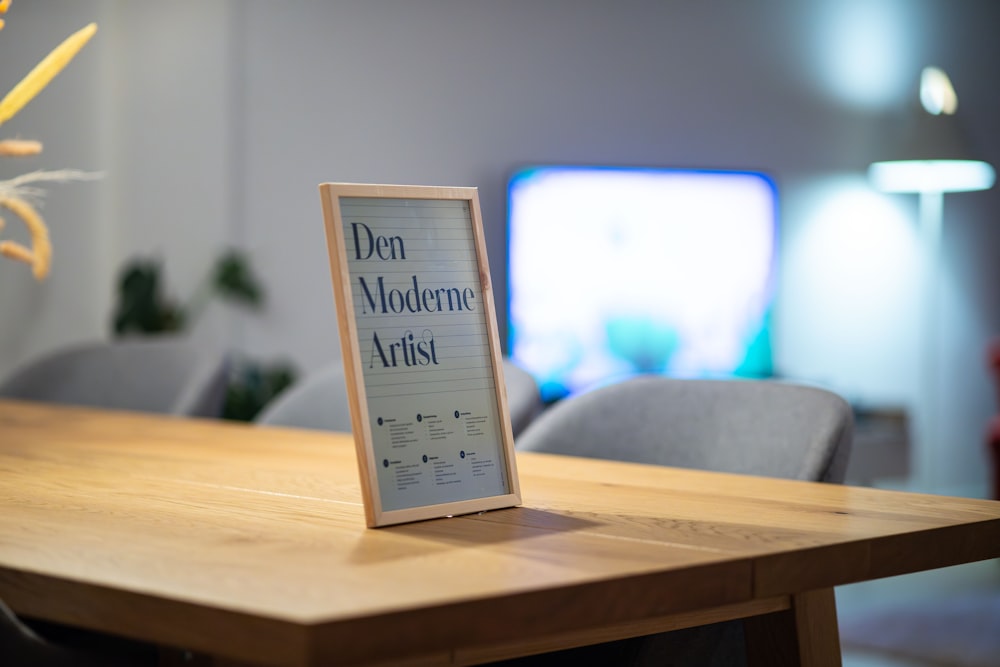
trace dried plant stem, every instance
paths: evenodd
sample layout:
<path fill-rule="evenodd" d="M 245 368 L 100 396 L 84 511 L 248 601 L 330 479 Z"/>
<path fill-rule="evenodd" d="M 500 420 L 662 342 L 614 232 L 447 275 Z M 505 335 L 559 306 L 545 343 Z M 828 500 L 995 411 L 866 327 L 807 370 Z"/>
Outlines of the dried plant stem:
<path fill-rule="evenodd" d="M 7 157 L 15 157 L 35 155 L 42 153 L 43 146 L 41 142 L 33 140 L 6 139 L 0 141 L 0 156 Z"/>
<path fill-rule="evenodd" d="M 2 241 L 0 244 L 0 255 L 4 256 L 11 259 L 23 262 L 29 265 L 34 265 L 35 259 L 35 254 L 28 248 L 18 243 L 11 241 Z"/>
<path fill-rule="evenodd" d="M 41 281 L 48 275 L 51 265 L 52 249 L 48 228 L 31 201 L 41 199 L 45 191 L 33 184 L 43 182 L 82 180 L 100 176 L 72 170 L 39 171 L 0 181 L 0 205 L 16 214 L 26 225 L 31 237 L 31 248 L 13 241 L 0 241 L 0 255 L 29 264 L 36 279 Z M 57 76 L 97 31 L 97 24 L 91 23 L 68 37 L 54 49 L 0 100 L 0 125 L 12 118 Z M 36 155 L 42 152 L 42 142 L 27 140 L 10 139 L 0 141 L 0 157 Z M 0 14 L 6 13 L 11 0 L 0 0 Z M 0 18 L 0 30 L 5 25 Z M 5 225 L 0 218 L 0 230 Z"/>
<path fill-rule="evenodd" d="M 47 182 L 65 182 L 97 179 L 102 177 L 103 173 L 87 172 L 77 170 L 65 169 L 62 170 L 37 171 L 26 173 L 10 179 L 0 181 L 0 198 L 7 197 L 14 197 L 29 200 L 38 200 L 44 194 L 44 190 L 32 185 L 36 183 Z"/>
<path fill-rule="evenodd" d="M 39 63 L 0 101 L 0 125 L 10 119 L 38 94 L 64 68 L 97 31 L 97 23 L 91 23 L 68 37 Z"/>
<path fill-rule="evenodd" d="M 0 199 L 0 204 L 20 217 L 28 229 L 32 240 L 31 264 L 35 278 L 41 280 L 47 276 L 50 270 L 52 249 L 47 226 L 42 218 L 30 203 L 17 197 L 4 197 Z"/>

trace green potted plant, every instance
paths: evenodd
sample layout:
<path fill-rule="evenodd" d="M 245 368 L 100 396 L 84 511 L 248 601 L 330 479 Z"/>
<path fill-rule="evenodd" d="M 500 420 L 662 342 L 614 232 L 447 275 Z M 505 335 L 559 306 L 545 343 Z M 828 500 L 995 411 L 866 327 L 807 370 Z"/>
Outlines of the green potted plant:
<path fill-rule="evenodd" d="M 247 257 L 238 250 L 232 249 L 225 252 L 218 258 L 192 298 L 184 305 L 166 294 L 161 279 L 164 271 L 156 259 L 142 258 L 131 260 L 121 271 L 117 285 L 116 306 L 113 317 L 113 331 L 116 336 L 175 333 L 190 329 L 214 297 L 257 311 L 264 306 L 264 291 Z M 234 359 L 221 418 L 244 421 L 251 421 L 267 403 L 295 381 L 298 372 L 291 363 L 284 361 L 267 363 L 244 356 Z"/>

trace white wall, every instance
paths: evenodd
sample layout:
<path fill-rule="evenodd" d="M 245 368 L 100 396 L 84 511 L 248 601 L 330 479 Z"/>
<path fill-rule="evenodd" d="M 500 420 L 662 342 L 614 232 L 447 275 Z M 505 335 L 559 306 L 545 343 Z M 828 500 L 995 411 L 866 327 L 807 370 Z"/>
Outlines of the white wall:
<path fill-rule="evenodd" d="M 108 195 L 107 214 L 114 227 L 112 236 L 118 263 L 137 254 L 162 261 L 171 293 L 185 300 L 194 295 L 219 251 L 234 243 L 234 233 L 239 227 L 232 146 L 244 138 L 237 135 L 231 118 L 241 115 L 233 106 L 233 78 L 239 71 L 231 56 L 231 9 L 227 2 L 148 3 L 119 0 L 104 3 L 106 63 L 103 83 L 112 103 L 107 105 L 108 174 L 103 185 Z M 217 317 L 209 317 L 200 323 L 199 334 L 222 338 L 230 332 Z"/>
<path fill-rule="evenodd" d="M 113 273 L 125 258 L 139 252 L 162 256 L 176 294 L 189 295 L 213 256 L 230 242 L 249 250 L 271 294 L 266 314 L 249 316 L 217 308 L 198 334 L 265 357 L 288 355 L 305 370 L 338 357 L 337 330 L 316 184 L 330 180 L 479 186 L 498 304 L 504 303 L 505 179 L 517 165 L 568 162 L 762 169 L 774 176 L 782 196 L 782 256 L 775 353 L 779 370 L 789 377 L 821 383 L 867 404 L 913 404 L 917 365 L 930 351 L 920 348 L 915 198 L 876 196 L 863 180 L 865 167 L 884 151 L 883 116 L 904 100 L 923 65 L 938 64 L 953 76 L 969 132 L 987 158 L 1000 165 L 1000 47 L 992 32 L 1000 22 L 1000 6 L 992 0 L 760 0 L 487 1 L 443 0 L 242 1 L 137 3 L 120 0 L 15 0 L 0 39 L 1 76 L 12 85 L 14 63 L 30 66 L 41 44 L 51 45 L 93 17 L 102 25 L 94 42 L 45 95 L 0 133 L 40 134 L 57 164 L 107 170 L 102 183 L 60 187 L 47 208 L 57 252 L 54 276 L 39 286 L 21 268 L 0 262 L 0 373 L 46 348 L 106 332 Z M 987 337 L 1000 332 L 998 190 L 947 197 L 940 354 L 946 372 L 940 408 L 949 442 L 938 448 L 937 487 L 983 487 L 982 429 L 996 403 L 982 364 Z"/>

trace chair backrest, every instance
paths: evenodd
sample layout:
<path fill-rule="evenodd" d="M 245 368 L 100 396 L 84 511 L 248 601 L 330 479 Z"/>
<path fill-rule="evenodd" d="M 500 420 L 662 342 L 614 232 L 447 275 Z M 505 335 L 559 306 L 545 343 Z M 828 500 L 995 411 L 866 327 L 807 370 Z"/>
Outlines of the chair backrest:
<path fill-rule="evenodd" d="M 533 376 L 510 359 L 505 357 L 503 361 L 503 372 L 507 397 L 508 408 L 512 426 L 512 432 L 515 438 L 519 436 L 530 423 L 543 411 L 544 407 L 539 387 Z"/>
<path fill-rule="evenodd" d="M 346 381 L 343 366 L 338 362 L 326 367 L 286 390 L 265 407 L 255 420 L 255 423 L 345 432 L 352 430 Z M 508 409 L 511 415 L 512 429 L 515 437 L 543 408 L 537 382 L 526 372 L 505 358 L 503 371 L 508 397 Z"/>
<path fill-rule="evenodd" d="M 207 350 L 186 339 L 172 336 L 84 343 L 56 351 L 18 368 L 0 384 L 0 397 L 138 411 L 216 418 L 221 414 L 228 378 L 228 365 L 224 354 Z"/>
<path fill-rule="evenodd" d="M 342 365 L 338 362 L 325 367 L 286 389 L 263 408 L 254 420 L 257 424 L 262 424 L 344 432 L 351 432 L 352 428 L 345 374 Z"/>
<path fill-rule="evenodd" d="M 853 434 L 853 413 L 843 397 L 819 388 L 766 380 L 693 380 L 644 375 L 565 399 L 547 410 L 528 427 L 515 444 L 519 450 L 548 452 L 739 473 L 817 481 L 843 482 Z"/>

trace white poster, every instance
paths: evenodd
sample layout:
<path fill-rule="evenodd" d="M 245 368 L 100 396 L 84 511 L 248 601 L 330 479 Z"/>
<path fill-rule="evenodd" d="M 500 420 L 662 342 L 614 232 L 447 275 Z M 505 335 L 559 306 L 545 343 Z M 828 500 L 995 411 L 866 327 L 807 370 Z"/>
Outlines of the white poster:
<path fill-rule="evenodd" d="M 468 201 L 373 197 L 340 197 L 341 234 L 346 257 L 380 501 L 383 512 L 510 494 L 487 321 L 488 312 L 483 295 Z"/>

